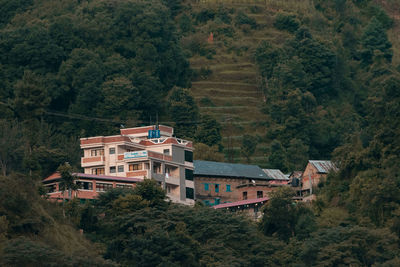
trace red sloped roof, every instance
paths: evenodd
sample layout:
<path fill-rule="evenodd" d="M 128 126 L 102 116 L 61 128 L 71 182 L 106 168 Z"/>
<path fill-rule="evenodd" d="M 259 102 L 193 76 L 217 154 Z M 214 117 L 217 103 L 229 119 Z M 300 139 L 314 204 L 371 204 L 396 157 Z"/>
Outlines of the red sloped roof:
<path fill-rule="evenodd" d="M 54 173 L 43 180 L 43 182 L 54 180 L 58 179 L 59 177 L 60 179 L 60 175 L 59 172 L 56 172 Z"/>
<path fill-rule="evenodd" d="M 239 206 L 244 205 L 253 204 L 268 201 L 269 199 L 269 197 L 265 197 L 263 198 L 253 199 L 243 200 L 235 202 L 219 204 L 220 205 L 213 206 L 214 209 L 226 208 Z"/>

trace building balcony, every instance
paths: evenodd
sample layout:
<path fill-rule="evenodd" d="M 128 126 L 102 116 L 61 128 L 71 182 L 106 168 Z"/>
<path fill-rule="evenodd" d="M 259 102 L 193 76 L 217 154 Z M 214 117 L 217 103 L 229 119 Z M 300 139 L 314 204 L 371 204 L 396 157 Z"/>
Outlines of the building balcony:
<path fill-rule="evenodd" d="M 165 176 L 166 178 L 165 177 L 165 181 L 167 184 L 178 185 L 179 187 L 180 183 L 180 178 L 178 177 L 167 175 L 169 176 Z"/>
<path fill-rule="evenodd" d="M 146 178 L 144 177 L 149 178 L 150 178 L 149 171 L 150 170 L 137 170 L 135 171 L 130 171 L 126 173 L 126 176 L 129 177 Z"/>
<path fill-rule="evenodd" d="M 84 167 L 97 166 L 106 164 L 105 163 L 105 157 L 103 156 L 97 156 L 93 157 L 82 157 L 81 160 L 81 166 Z"/>

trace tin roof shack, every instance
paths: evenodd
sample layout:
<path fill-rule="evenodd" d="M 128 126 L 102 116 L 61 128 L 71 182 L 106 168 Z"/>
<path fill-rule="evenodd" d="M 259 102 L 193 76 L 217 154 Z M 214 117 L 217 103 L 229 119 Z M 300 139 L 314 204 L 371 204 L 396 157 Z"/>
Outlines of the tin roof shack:
<path fill-rule="evenodd" d="M 218 205 L 223 203 L 234 202 L 239 200 L 243 200 L 245 191 L 245 199 L 250 198 L 250 192 L 244 190 L 245 186 L 256 184 L 260 186 L 259 188 L 265 187 L 263 189 L 255 190 L 254 196 L 251 195 L 252 198 L 257 198 L 257 191 L 262 191 L 262 195 L 264 196 L 269 188 L 269 180 L 271 180 L 262 169 L 255 165 L 236 164 L 197 160 L 196 160 L 194 162 L 194 169 L 195 199 L 203 201 L 206 205 L 211 206 Z"/>
<path fill-rule="evenodd" d="M 242 213 L 248 216 L 252 219 L 257 220 L 259 220 L 262 216 L 261 207 L 269 200 L 268 196 L 263 198 L 253 199 L 237 201 L 238 202 L 226 203 L 217 205 L 212 208 L 217 209 L 225 209 L 229 211 L 234 212 Z"/>
<path fill-rule="evenodd" d="M 334 163 L 330 161 L 326 160 L 309 160 L 305 170 L 304 171 L 302 177 L 302 187 L 301 189 L 303 197 L 303 201 L 311 201 L 315 199 L 315 195 L 313 195 L 313 190 L 317 187 L 320 182 L 324 180 L 329 172 L 338 170 Z"/>
<path fill-rule="evenodd" d="M 76 177 L 75 183 L 79 188 L 70 192 L 66 191 L 62 192 L 60 189 L 61 176 L 57 171 L 55 173 L 46 178 L 42 181 L 44 185 L 47 190 L 49 199 L 56 201 L 60 201 L 64 199 L 70 199 L 77 198 L 82 200 L 91 199 L 96 199 L 100 193 L 105 192 L 113 188 L 129 188 L 133 189 L 137 183 L 142 181 L 142 179 L 130 177 L 107 176 L 105 175 L 97 175 L 81 173 L 73 173 L 72 175 Z"/>

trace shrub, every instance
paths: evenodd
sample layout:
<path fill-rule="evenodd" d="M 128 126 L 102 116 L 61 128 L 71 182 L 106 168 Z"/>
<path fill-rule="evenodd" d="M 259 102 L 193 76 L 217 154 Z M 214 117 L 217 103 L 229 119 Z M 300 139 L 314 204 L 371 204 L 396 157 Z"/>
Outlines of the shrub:
<path fill-rule="evenodd" d="M 292 33 L 294 33 L 299 28 L 300 22 L 297 20 L 295 15 L 287 15 L 280 13 L 275 17 L 274 27 L 280 30 L 286 30 Z"/>
<path fill-rule="evenodd" d="M 253 29 L 255 29 L 257 26 L 256 20 L 253 18 L 251 18 L 243 12 L 242 11 L 238 13 L 235 19 L 236 26 L 237 25 L 243 25 L 248 24 Z"/>

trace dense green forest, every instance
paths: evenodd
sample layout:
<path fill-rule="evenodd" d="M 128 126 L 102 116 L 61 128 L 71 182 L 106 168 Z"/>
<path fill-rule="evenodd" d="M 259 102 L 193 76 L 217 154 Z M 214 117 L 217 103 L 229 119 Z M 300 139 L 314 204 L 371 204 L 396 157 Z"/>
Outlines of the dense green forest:
<path fill-rule="evenodd" d="M 156 265 L 245 266 L 340 266 L 400 266 L 400 63 L 400 4 L 397 0 L 377 1 L 368 0 L 260 1 L 200 1 L 155 0 L 149 1 L 55 0 L 0 1 L 0 265 L 9 266 L 152 266 Z M 39 180 L 67 161 L 78 171 L 80 162 L 79 137 L 115 134 L 121 126 L 130 127 L 154 123 L 158 117 L 159 121 L 175 127 L 177 136 L 197 141 L 195 157 L 201 159 L 250 162 L 287 171 L 303 169 L 308 159 L 334 159 L 341 169 L 318 186 L 316 201 L 312 205 L 292 204 L 290 189 L 277 192 L 264 209 L 263 219 L 256 223 L 240 216 L 196 205 L 193 209 L 164 202 L 165 194 L 149 181 L 131 191 L 114 190 L 103 195 L 97 202 L 84 204 L 72 201 L 63 206 L 49 203 L 44 199 Z M 220 85 L 225 79 L 233 79 L 229 69 L 212 68 L 214 64 L 220 68 L 236 65 L 244 68 L 238 82 L 210 90 L 209 84 Z M 217 112 L 227 109 L 243 117 L 228 119 Z M 229 96 L 229 90 L 236 94 L 227 107 L 221 99 Z M 250 112 L 236 105 L 246 101 Z M 242 81 L 251 79 L 257 86 L 252 87 Z M 211 31 L 214 35 L 214 42 L 206 42 Z"/>

